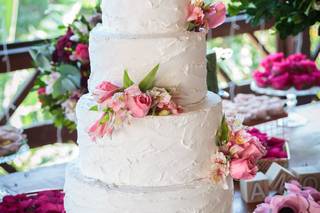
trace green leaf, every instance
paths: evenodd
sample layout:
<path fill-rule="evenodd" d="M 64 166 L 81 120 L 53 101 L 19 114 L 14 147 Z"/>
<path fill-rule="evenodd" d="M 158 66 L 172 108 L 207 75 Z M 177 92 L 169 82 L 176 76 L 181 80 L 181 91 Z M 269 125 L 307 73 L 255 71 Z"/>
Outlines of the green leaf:
<path fill-rule="evenodd" d="M 220 127 L 217 132 L 216 138 L 217 140 L 217 144 L 218 146 L 222 146 L 226 144 L 228 142 L 229 138 L 229 127 L 227 122 L 226 119 L 225 114 L 222 119 Z"/>
<path fill-rule="evenodd" d="M 129 76 L 127 68 L 126 70 L 124 70 L 123 82 L 123 86 L 125 89 L 133 85 L 134 83 Z"/>
<path fill-rule="evenodd" d="M 54 83 L 53 88 L 53 92 L 52 94 L 55 99 L 61 95 L 65 95 L 67 92 L 71 92 L 79 88 L 80 88 L 81 79 L 81 75 L 79 70 L 75 67 L 71 65 L 63 64 L 57 68 L 58 71 L 61 75 L 59 79 Z"/>
<path fill-rule="evenodd" d="M 102 125 L 108 122 L 110 118 L 110 116 L 108 112 L 100 121 L 101 126 Z"/>
<path fill-rule="evenodd" d="M 98 105 L 95 105 L 93 106 L 88 110 L 93 111 L 98 111 Z"/>
<path fill-rule="evenodd" d="M 139 88 L 144 92 L 150 89 L 154 86 L 154 82 L 156 78 L 156 76 L 160 66 L 160 64 L 156 65 L 147 75 L 141 82 L 140 81 Z"/>
<path fill-rule="evenodd" d="M 50 61 L 51 54 L 49 45 L 45 45 L 43 46 L 35 47 L 30 49 L 29 53 L 33 60 L 35 64 L 41 72 L 48 71 L 52 70 L 52 67 Z"/>

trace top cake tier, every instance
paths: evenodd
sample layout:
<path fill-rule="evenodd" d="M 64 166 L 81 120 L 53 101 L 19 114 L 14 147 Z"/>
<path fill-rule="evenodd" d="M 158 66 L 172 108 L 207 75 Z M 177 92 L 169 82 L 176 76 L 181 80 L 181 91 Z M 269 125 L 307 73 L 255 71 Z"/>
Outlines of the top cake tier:
<path fill-rule="evenodd" d="M 107 28 L 110 33 L 127 34 L 154 34 L 169 33 L 183 31 L 186 29 L 186 25 L 187 11 L 189 0 L 118 0 L 102 0 L 102 11 L 103 25 Z"/>

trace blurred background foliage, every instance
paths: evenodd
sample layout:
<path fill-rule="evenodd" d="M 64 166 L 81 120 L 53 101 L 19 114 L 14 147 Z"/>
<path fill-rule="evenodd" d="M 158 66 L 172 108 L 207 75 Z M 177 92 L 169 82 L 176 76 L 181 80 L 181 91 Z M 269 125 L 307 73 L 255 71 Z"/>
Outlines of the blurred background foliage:
<path fill-rule="evenodd" d="M 96 5 L 99 0 L 0 0 L 0 12 L 5 15 L 0 20 L 0 43 L 6 43 L 28 41 L 39 39 L 55 38 L 64 33 L 65 29 L 60 26 L 66 26 L 71 23 L 78 13 L 89 13 Z M 229 60 L 221 61 L 218 64 L 228 73 L 232 80 L 236 82 L 251 79 L 251 72 L 258 67 L 259 61 L 265 56 L 246 34 L 231 36 L 215 39 L 208 42 L 208 50 L 217 47 L 227 49 L 233 54 Z M 22 158 L 12 163 L 19 170 L 25 170 L 36 167 L 40 165 L 47 165 L 53 162 L 67 161 L 73 156 L 76 150 L 74 145 L 67 145 L 58 144 L 35 149 Z M 27 127 L 32 125 L 50 120 L 50 115 L 42 111 L 36 92 L 31 92 L 9 122 L 16 127 Z M 29 69 L 23 71 L 0 74 L 0 114 L 10 106 L 10 102 L 17 92 L 23 84 L 25 79 L 29 77 L 31 73 Z M 257 31 L 255 34 L 271 53 L 276 51 L 274 29 Z M 316 26 L 310 30 L 312 42 L 312 49 L 313 51 L 320 42 L 320 38 L 317 34 L 318 27 Z M 220 78 L 220 86 L 224 86 L 227 84 Z M 227 4 L 231 0 L 222 0 Z M 0 170 L 0 175 L 5 173 Z M 320 61 L 318 56 L 318 63 L 320 66 Z"/>

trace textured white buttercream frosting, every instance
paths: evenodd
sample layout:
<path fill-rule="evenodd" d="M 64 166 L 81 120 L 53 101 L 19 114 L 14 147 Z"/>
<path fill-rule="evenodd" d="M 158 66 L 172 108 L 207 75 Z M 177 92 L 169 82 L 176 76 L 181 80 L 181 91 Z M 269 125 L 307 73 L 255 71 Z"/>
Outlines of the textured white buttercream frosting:
<path fill-rule="evenodd" d="M 112 0 L 103 0 L 102 3 L 103 25 L 107 28 L 108 32 L 130 34 L 144 34 L 167 33 L 171 32 L 184 31 L 186 28 L 187 11 L 189 0 Z"/>
<path fill-rule="evenodd" d="M 104 183 L 95 179 L 89 178 L 82 175 L 76 164 L 71 164 L 67 169 L 66 175 L 65 190 L 66 194 L 65 199 L 65 208 L 68 213 L 127 213 L 216 213 L 232 213 L 232 206 L 233 184 L 231 178 L 228 179 L 229 190 L 225 190 L 219 185 L 214 185 L 210 183 L 199 181 L 189 184 L 159 187 L 145 187 L 123 186 L 117 186 L 113 184 Z"/>
<path fill-rule="evenodd" d="M 95 104 L 90 95 L 83 96 L 78 103 L 77 109 L 78 127 L 78 142 L 80 146 L 80 169 L 85 176 L 92 177 L 107 183 L 113 183 L 119 185 L 150 186 L 162 186 L 188 183 L 203 178 L 207 178 L 210 167 L 210 156 L 216 151 L 215 140 L 215 136 L 217 129 L 222 117 L 220 97 L 212 93 L 208 93 L 208 97 L 199 104 L 187 108 L 185 113 L 175 116 L 148 116 L 144 118 L 136 119 L 132 119 L 129 124 L 125 125 L 120 129 L 114 132 L 112 138 L 107 136 L 94 142 L 90 139 L 86 130 L 93 122 L 99 118 L 100 113 L 88 111 L 90 107 Z"/>
<path fill-rule="evenodd" d="M 90 47 L 91 75 L 89 81 L 89 91 L 93 91 L 96 86 L 104 80 L 122 85 L 123 70 L 127 68 L 130 75 L 133 80 L 138 83 L 154 66 L 160 63 L 160 69 L 157 76 L 156 86 L 168 88 L 177 88 L 176 93 L 178 97 L 178 102 L 183 105 L 200 102 L 199 101 L 204 98 L 207 92 L 206 81 L 206 52 L 205 33 L 186 32 L 162 35 L 152 35 L 136 36 L 108 34 L 101 25 L 92 31 L 90 37 Z"/>

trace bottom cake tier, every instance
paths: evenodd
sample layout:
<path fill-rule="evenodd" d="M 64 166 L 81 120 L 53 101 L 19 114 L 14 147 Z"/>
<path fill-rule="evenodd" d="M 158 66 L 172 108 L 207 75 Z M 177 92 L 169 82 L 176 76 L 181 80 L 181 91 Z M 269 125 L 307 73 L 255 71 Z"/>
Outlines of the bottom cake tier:
<path fill-rule="evenodd" d="M 109 185 L 98 180 L 86 177 L 82 175 L 78 166 L 76 163 L 71 163 L 68 167 L 66 172 L 65 193 L 65 208 L 68 213 L 157 213 L 232 213 L 233 183 L 231 178 L 228 179 L 229 188 L 227 190 L 223 189 L 221 185 L 215 185 L 209 182 L 199 181 L 186 185 L 150 187 L 121 186 Z"/>

